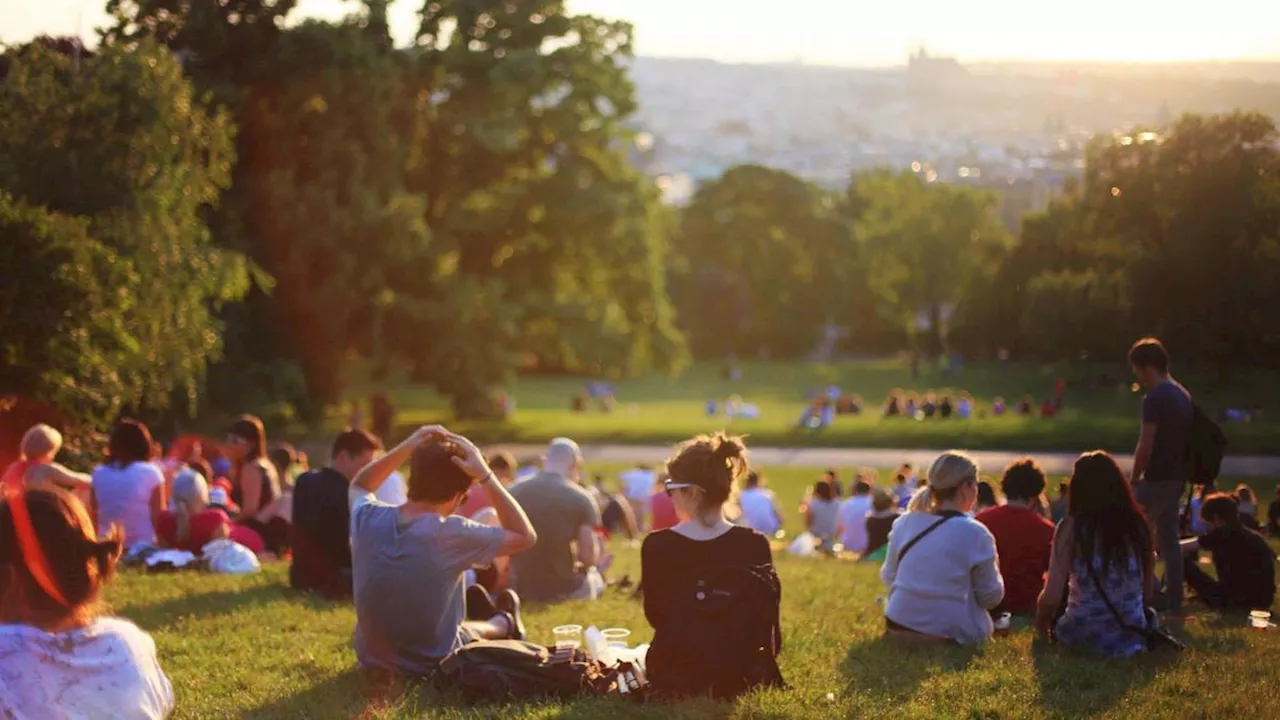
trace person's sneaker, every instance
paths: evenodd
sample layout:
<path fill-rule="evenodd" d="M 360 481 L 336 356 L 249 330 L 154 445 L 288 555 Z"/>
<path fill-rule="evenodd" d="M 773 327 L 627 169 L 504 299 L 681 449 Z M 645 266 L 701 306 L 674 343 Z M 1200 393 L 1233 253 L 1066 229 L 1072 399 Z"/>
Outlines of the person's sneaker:
<path fill-rule="evenodd" d="M 512 630 L 513 640 L 524 640 L 526 636 L 526 628 L 521 617 L 521 601 L 516 592 L 508 589 L 498 594 L 495 601 L 495 605 L 497 610 L 507 616 Z"/>
<path fill-rule="evenodd" d="M 466 616 L 468 620 L 486 621 L 498 614 L 501 608 L 497 607 L 493 598 L 484 587 L 476 584 L 467 587 L 465 592 Z"/>

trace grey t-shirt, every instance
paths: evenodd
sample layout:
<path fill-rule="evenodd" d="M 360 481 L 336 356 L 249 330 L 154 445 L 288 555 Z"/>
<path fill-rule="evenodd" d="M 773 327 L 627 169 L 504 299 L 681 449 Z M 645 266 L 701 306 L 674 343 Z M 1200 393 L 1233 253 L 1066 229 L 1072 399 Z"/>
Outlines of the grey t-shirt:
<path fill-rule="evenodd" d="M 459 629 L 465 618 L 464 572 L 473 566 L 491 564 L 505 540 L 505 529 L 485 526 L 458 516 L 425 515 L 401 524 L 397 507 L 378 502 L 371 493 L 353 498 L 351 516 L 351 535 L 354 600 L 357 619 L 353 643 L 359 664 L 421 675 L 431 671 L 441 660 L 466 642 Z"/>
<path fill-rule="evenodd" d="M 601 526 L 600 512 L 594 499 L 587 491 L 553 473 L 542 473 L 511 488 L 511 493 L 526 513 L 538 537 L 538 542 L 533 548 L 513 558 L 516 588 L 522 599 L 543 602 L 554 602 L 574 594 L 584 582 L 584 576 L 575 570 L 576 559 L 572 545 L 577 539 L 581 526 L 596 528 Z"/>
<path fill-rule="evenodd" d="M 1191 397 L 1187 390 L 1171 379 L 1153 388 L 1144 399 L 1142 405 L 1142 423 L 1155 423 L 1156 429 L 1151 458 L 1145 474 L 1145 480 L 1159 482 L 1186 482 L 1190 475 L 1188 444 L 1193 413 Z"/>

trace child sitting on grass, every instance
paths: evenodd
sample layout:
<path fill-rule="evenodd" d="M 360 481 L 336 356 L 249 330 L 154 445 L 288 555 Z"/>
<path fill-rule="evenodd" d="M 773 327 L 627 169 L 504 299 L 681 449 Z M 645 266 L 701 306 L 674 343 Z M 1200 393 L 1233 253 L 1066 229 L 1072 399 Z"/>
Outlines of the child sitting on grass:
<path fill-rule="evenodd" d="M 1274 568 L 1275 554 L 1262 536 L 1244 524 L 1239 513 L 1237 497 L 1218 492 L 1205 498 L 1201 508 L 1201 516 L 1209 530 L 1203 537 L 1182 540 L 1182 548 L 1188 555 L 1184 557 L 1184 572 L 1186 581 L 1206 604 L 1215 609 L 1224 610 L 1269 609 L 1273 603 L 1276 589 Z M 1200 569 L 1193 554 L 1200 549 L 1208 550 L 1212 555 L 1217 576 L 1216 580 Z"/>

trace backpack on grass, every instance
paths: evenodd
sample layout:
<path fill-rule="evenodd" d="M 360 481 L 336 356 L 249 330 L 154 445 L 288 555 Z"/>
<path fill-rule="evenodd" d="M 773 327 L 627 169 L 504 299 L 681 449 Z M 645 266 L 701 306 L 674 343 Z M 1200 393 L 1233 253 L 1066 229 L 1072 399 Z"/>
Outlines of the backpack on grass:
<path fill-rule="evenodd" d="M 588 660 L 578 651 L 571 661 L 553 662 L 553 654 L 548 648 L 531 643 L 513 640 L 485 640 L 467 644 L 441 661 L 439 678 L 445 687 L 456 687 L 469 702 L 544 699 L 566 699 L 588 694 L 607 692 L 613 681 L 612 673 L 606 671 L 600 663 Z"/>
<path fill-rule="evenodd" d="M 756 687 L 786 687 L 776 660 L 782 641 L 779 618 L 781 587 L 773 565 L 755 567 L 718 567 L 689 572 L 680 578 L 672 590 L 675 594 L 667 609 L 670 632 L 664 629 L 663 643 L 656 638 L 646 656 L 646 672 L 652 685 L 652 694 L 660 699 L 708 695 L 718 699 L 730 699 Z"/>

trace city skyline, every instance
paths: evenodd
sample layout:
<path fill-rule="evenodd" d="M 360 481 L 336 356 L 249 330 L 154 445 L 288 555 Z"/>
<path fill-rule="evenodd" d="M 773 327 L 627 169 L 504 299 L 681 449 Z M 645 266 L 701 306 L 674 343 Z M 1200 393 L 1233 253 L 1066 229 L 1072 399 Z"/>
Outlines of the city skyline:
<path fill-rule="evenodd" d="M 635 51 L 643 56 L 705 58 L 729 62 L 803 62 L 816 65 L 871 66 L 902 65 L 913 48 L 923 45 L 935 54 L 955 56 L 963 62 L 1004 61 L 1065 62 L 1280 61 L 1280 4 L 1258 0 L 1218 0 L 1211 15 L 1203 13 L 1203 4 L 1189 0 L 1140 0 L 1122 5 L 1106 0 L 1075 0 L 1067 12 L 1025 11 L 1027 4 L 1016 0 L 972 0 L 966 4 L 943 0 L 908 0 L 890 5 L 851 0 L 792 0 L 783 6 L 758 0 L 569 0 L 569 10 L 626 20 L 635 24 Z M 5 0 L 6 21 L 0 28 L 0 42 L 23 42 L 39 34 L 78 35 L 93 42 L 94 28 L 109 24 L 102 0 Z M 300 0 L 294 16 L 336 20 L 359 9 L 359 3 L 349 0 Z M 388 14 L 397 44 L 410 41 L 421 0 L 395 0 Z"/>

